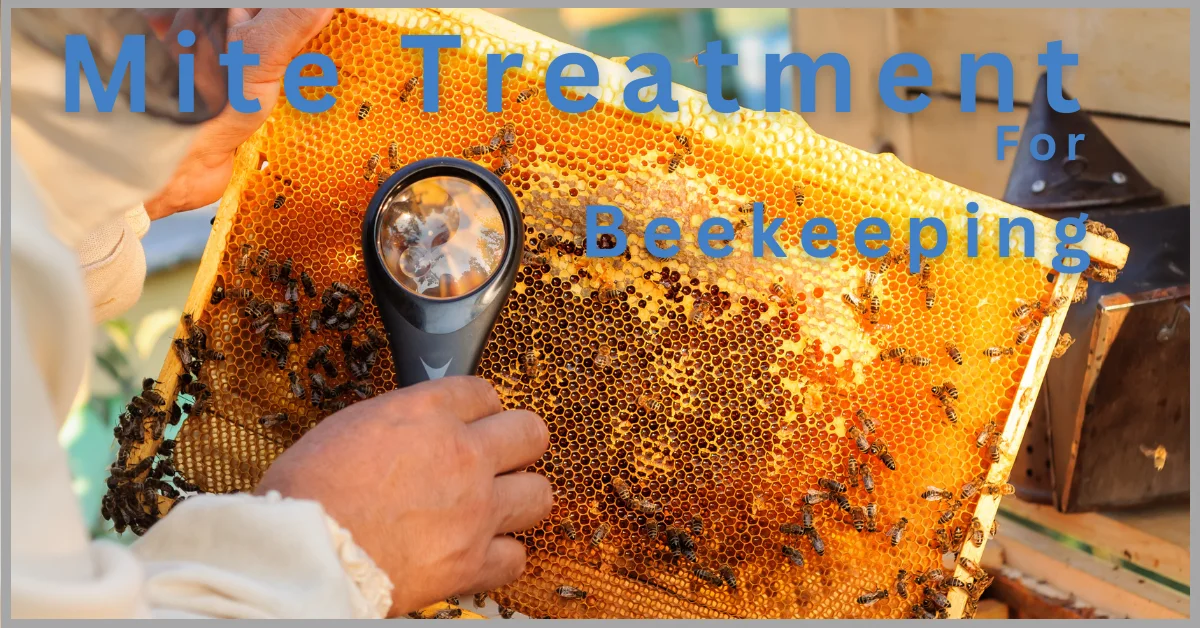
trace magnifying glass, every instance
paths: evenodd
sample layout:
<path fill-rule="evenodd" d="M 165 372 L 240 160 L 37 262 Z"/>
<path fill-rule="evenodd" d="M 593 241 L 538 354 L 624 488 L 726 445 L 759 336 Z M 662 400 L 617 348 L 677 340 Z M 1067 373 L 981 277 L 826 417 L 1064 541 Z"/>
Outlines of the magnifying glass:
<path fill-rule="evenodd" d="M 520 259 L 524 232 L 521 211 L 509 190 L 493 173 L 473 163 L 454 158 L 432 158 L 412 163 L 393 174 L 377 191 L 368 208 L 363 225 L 363 249 L 368 278 L 389 338 L 400 387 L 449 375 L 471 375 L 477 368 L 484 346 L 499 311 L 512 288 Z"/>

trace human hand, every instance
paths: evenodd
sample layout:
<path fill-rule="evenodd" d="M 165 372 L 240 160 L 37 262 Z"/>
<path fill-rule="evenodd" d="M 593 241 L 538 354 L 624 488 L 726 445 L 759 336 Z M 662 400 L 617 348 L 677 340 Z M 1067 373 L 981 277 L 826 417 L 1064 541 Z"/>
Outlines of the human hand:
<path fill-rule="evenodd" d="M 239 113 L 227 104 L 221 113 L 201 126 L 188 152 L 177 167 L 170 180 L 155 196 L 144 203 L 147 214 L 153 220 L 181 211 L 202 207 L 219 199 L 231 179 L 235 149 L 252 135 L 266 119 L 279 100 L 280 82 L 288 64 L 296 55 L 331 19 L 334 9 L 229 9 L 228 41 L 244 41 L 244 53 L 260 55 L 259 65 L 244 68 L 243 95 L 248 99 L 258 99 L 261 108 L 256 113 Z M 165 37 L 175 37 L 172 29 Z"/>
<path fill-rule="evenodd" d="M 315 500 L 346 529 L 394 583 L 392 614 L 397 615 L 427 606 L 450 595 L 487 591 L 511 582 L 522 574 L 526 563 L 524 544 L 503 534 L 528 529 L 549 514 L 553 502 L 549 481 L 541 475 L 519 471 L 538 459 L 548 447 L 549 432 L 542 418 L 525 410 L 504 411 L 492 384 L 475 377 L 447 377 L 398 390 L 355 404 L 323 420 L 274 461 L 255 490 L 259 495 L 275 489 L 285 496 Z"/>

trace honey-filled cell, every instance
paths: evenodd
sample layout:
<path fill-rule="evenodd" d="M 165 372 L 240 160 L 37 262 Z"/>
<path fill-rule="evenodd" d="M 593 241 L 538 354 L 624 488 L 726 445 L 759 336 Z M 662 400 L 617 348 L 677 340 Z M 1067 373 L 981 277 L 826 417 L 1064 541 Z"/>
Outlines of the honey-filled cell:
<path fill-rule="evenodd" d="M 340 71 L 336 88 L 302 88 L 309 99 L 329 92 L 337 101 L 327 112 L 309 115 L 282 103 L 239 153 L 234 179 L 223 201 L 177 337 L 203 356 L 172 352 L 159 378 L 178 403 L 190 403 L 172 457 L 184 481 L 206 492 L 250 491 L 275 457 L 336 409 L 395 387 L 391 356 L 363 266 L 360 240 L 365 209 L 385 177 L 403 164 L 434 156 L 465 157 L 497 172 L 522 207 L 526 237 L 520 270 L 481 359 L 479 374 L 493 383 L 506 406 L 532 409 L 550 424 L 550 449 L 530 469 L 549 477 L 557 498 L 551 517 L 520 535 L 531 557 L 521 580 L 490 594 L 503 605 L 533 617 L 905 618 L 931 603 L 914 577 L 939 567 L 975 517 L 989 527 L 1037 389 L 1078 275 L 1050 273 L 1049 257 L 998 257 L 998 218 L 1028 216 L 1036 225 L 1039 254 L 1051 252 L 1055 223 L 914 171 L 890 155 L 869 155 L 817 135 L 794 113 L 713 115 L 703 96 L 676 86 L 679 114 L 631 115 L 620 101 L 625 68 L 602 58 L 597 106 L 584 114 L 566 114 L 548 104 L 543 77 L 550 58 L 575 50 L 477 10 L 341 10 L 307 48 L 331 56 Z M 906 255 L 866 256 L 854 249 L 850 233 L 868 216 L 893 224 L 892 247 L 903 252 L 909 218 L 939 217 L 949 225 L 947 253 L 910 274 Z M 609 204 L 623 209 L 629 249 L 615 258 L 585 256 L 584 207 Z M 421 50 L 400 48 L 401 34 L 462 34 L 462 49 L 441 54 L 439 111 L 424 112 Z M 484 56 L 495 51 L 524 53 L 527 66 L 505 74 L 502 113 L 487 112 Z M 749 237 L 753 203 L 786 220 L 775 236 L 788 255 L 754 258 Z M 682 226 L 678 255 L 662 260 L 647 253 L 640 234 L 659 215 L 674 218 Z M 706 257 L 697 246 L 696 228 L 711 215 L 728 218 L 738 234 L 727 257 Z M 801 227 L 813 217 L 828 217 L 839 236 L 832 258 L 812 258 L 801 249 Z M 965 256 L 966 202 L 979 202 L 980 255 Z M 1108 263 L 1123 264 L 1124 249 L 1090 236 L 1080 245 Z M 133 466 L 158 446 L 150 427 L 126 461 Z M 181 372 L 207 386 L 202 402 L 179 387 Z M 960 615 L 972 595 L 955 588 L 948 615 Z M 983 549 L 965 537 L 961 555 L 975 561 Z"/>

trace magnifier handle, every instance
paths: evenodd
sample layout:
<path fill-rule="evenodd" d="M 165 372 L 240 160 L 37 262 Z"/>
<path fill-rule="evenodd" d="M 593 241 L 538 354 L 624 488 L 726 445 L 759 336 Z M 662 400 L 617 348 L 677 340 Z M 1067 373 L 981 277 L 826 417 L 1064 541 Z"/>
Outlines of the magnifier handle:
<path fill-rule="evenodd" d="M 474 375 L 480 361 L 485 344 L 501 303 L 495 303 L 464 327 L 450 334 L 434 334 L 419 330 L 398 313 L 385 306 L 382 311 L 393 354 L 397 382 L 400 387 L 453 375 Z"/>

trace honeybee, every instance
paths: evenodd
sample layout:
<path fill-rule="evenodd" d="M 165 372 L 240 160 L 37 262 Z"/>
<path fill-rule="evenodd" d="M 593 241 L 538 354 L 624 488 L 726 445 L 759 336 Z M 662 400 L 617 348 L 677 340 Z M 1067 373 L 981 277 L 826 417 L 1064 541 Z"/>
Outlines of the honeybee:
<path fill-rule="evenodd" d="M 963 363 L 963 358 L 961 352 L 955 344 L 946 342 L 945 349 L 950 358 L 960 367 Z"/>
<path fill-rule="evenodd" d="M 688 136 L 680 134 L 676 134 L 675 139 L 676 143 L 689 155 L 692 151 L 692 146 L 690 138 Z"/>
<path fill-rule="evenodd" d="M 808 528 L 804 525 L 793 523 L 784 523 L 780 525 L 779 531 L 783 534 L 791 536 L 798 536 L 806 534 Z"/>
<path fill-rule="evenodd" d="M 871 445 L 859 429 L 855 426 L 852 425 L 847 428 L 847 434 L 856 441 L 855 443 L 860 452 L 865 453 L 870 452 Z"/>
<path fill-rule="evenodd" d="M 499 613 L 502 619 L 510 619 L 515 615 L 515 610 L 509 607 L 503 606 L 499 606 Z"/>
<path fill-rule="evenodd" d="M 696 536 L 702 536 L 703 532 L 703 519 L 698 515 L 696 515 L 691 518 L 689 525 L 692 534 Z"/>
<path fill-rule="evenodd" d="M 364 179 L 370 181 L 376 172 L 381 158 L 379 154 L 372 154 L 367 161 L 364 172 Z"/>
<path fill-rule="evenodd" d="M 498 140 L 486 144 L 476 145 L 464 149 L 463 154 L 464 158 L 478 157 L 490 153 L 498 148 L 499 144 Z"/>
<path fill-rule="evenodd" d="M 805 563 L 802 554 L 796 549 L 787 545 L 782 545 L 781 550 L 784 556 L 790 560 L 795 566 L 803 567 Z"/>
<path fill-rule="evenodd" d="M 571 519 L 565 519 L 559 522 L 559 528 L 566 537 L 572 541 L 577 540 L 577 532 L 574 524 Z"/>
<path fill-rule="evenodd" d="M 567 600 L 581 600 L 587 597 L 587 592 L 579 588 L 568 585 L 561 585 L 555 589 L 555 593 L 561 598 Z"/>
<path fill-rule="evenodd" d="M 262 267 L 266 265 L 270 257 L 270 250 L 264 246 L 259 251 L 254 263 L 254 268 L 250 271 L 253 275 L 257 276 Z"/>
<path fill-rule="evenodd" d="M 802 515 L 802 531 L 814 527 L 814 513 L 812 508 L 809 504 L 804 504 L 801 509 Z"/>
<path fill-rule="evenodd" d="M 822 488 L 831 493 L 842 493 L 846 491 L 845 485 L 839 482 L 824 478 L 818 479 L 818 485 Z"/>
<path fill-rule="evenodd" d="M 972 517 L 969 530 L 970 537 L 974 545 L 978 546 L 982 546 L 984 541 L 984 530 L 981 522 L 978 517 Z"/>
<path fill-rule="evenodd" d="M 999 433 L 994 433 L 989 440 L 988 449 L 989 459 L 994 463 L 998 463 L 1001 457 Z"/>
<path fill-rule="evenodd" d="M 978 433 L 976 437 L 975 446 L 980 448 L 985 447 L 992 438 L 996 428 L 996 424 L 994 420 L 989 420 Z"/>
<path fill-rule="evenodd" d="M 851 507 L 848 497 L 843 493 L 832 493 L 831 498 L 838 504 L 839 508 L 846 512 L 849 512 Z"/>
<path fill-rule="evenodd" d="M 364 101 L 360 106 L 357 112 L 357 116 L 358 120 L 364 120 L 368 115 L 372 106 L 370 102 Z"/>
<path fill-rule="evenodd" d="M 278 412 L 280 413 L 267 414 L 259 418 L 259 424 L 265 427 L 272 427 L 288 420 L 288 414 L 285 412 Z"/>
<path fill-rule="evenodd" d="M 598 546 L 608 534 L 610 530 L 609 524 L 603 523 L 596 529 L 591 538 L 590 543 L 593 546 Z"/>
<path fill-rule="evenodd" d="M 493 172 L 496 176 L 502 176 L 509 172 L 512 168 L 512 162 L 507 156 L 503 156 L 501 161 L 501 165 L 494 169 Z"/>
<path fill-rule="evenodd" d="M 1081 277 L 1078 281 L 1074 292 L 1072 296 L 1071 303 L 1079 303 L 1084 301 L 1087 299 L 1089 283 L 1088 279 Z"/>
<path fill-rule="evenodd" d="M 645 532 L 650 539 L 657 539 L 660 531 L 660 523 L 655 519 L 650 518 L 646 523 L 645 528 Z"/>
<path fill-rule="evenodd" d="M 944 580 L 941 585 L 941 588 L 960 588 L 969 591 L 971 585 L 962 581 L 956 577 L 951 577 Z"/>
<path fill-rule="evenodd" d="M 1055 346 L 1052 351 L 1052 358 L 1058 358 L 1065 354 L 1075 340 L 1068 332 L 1062 332 L 1056 342 Z"/>
<path fill-rule="evenodd" d="M 667 168 L 668 173 L 673 173 L 679 166 L 682 162 L 684 155 L 685 154 L 677 152 L 672 154 L 672 156 L 668 163 Z"/>
<path fill-rule="evenodd" d="M 924 290 L 924 297 L 925 305 L 927 309 L 931 309 L 934 307 L 936 299 L 936 292 L 931 286 L 926 286 Z"/>
<path fill-rule="evenodd" d="M 1015 349 L 1012 347 L 990 347 L 982 351 L 983 355 L 991 359 L 992 362 L 997 362 L 1002 356 L 1010 356 L 1015 353 Z"/>
<path fill-rule="evenodd" d="M 251 257 L 252 245 L 248 243 L 244 243 L 241 247 L 241 256 L 237 264 L 236 270 L 238 274 L 244 274 L 251 261 Z"/>
<path fill-rule="evenodd" d="M 515 145 L 516 139 L 516 134 L 515 125 L 511 123 L 505 123 L 497 134 L 497 136 L 500 140 L 500 147 L 502 151 L 506 152 Z"/>
<path fill-rule="evenodd" d="M 730 589 L 736 590 L 738 583 L 735 570 L 729 565 L 725 564 L 720 567 L 718 571 L 721 578 Z"/>
<path fill-rule="evenodd" d="M 1018 326 L 1016 330 L 1017 331 L 1014 343 L 1017 346 L 1025 345 L 1028 341 L 1040 328 L 1042 319 L 1036 319 L 1025 325 Z"/>
<path fill-rule="evenodd" d="M 935 386 L 934 395 L 944 395 L 955 400 L 959 399 L 959 391 L 951 381 L 945 380 L 939 390 Z M 942 397 L 938 396 L 940 400 Z"/>
<path fill-rule="evenodd" d="M 905 356 L 900 359 L 900 363 L 914 366 L 923 367 L 930 366 L 931 362 L 930 358 L 919 356 Z"/>
<path fill-rule="evenodd" d="M 966 557 L 959 557 L 958 561 L 961 566 L 968 571 L 971 576 L 977 580 L 981 580 L 987 578 L 988 576 L 987 572 L 980 567 L 975 561 Z"/>
<path fill-rule="evenodd" d="M 1012 312 L 1012 317 L 1018 319 L 1023 318 L 1029 314 L 1032 310 L 1032 306 L 1028 303 L 1024 302 L 1019 302 L 1019 304 Z"/>
<path fill-rule="evenodd" d="M 822 491 L 818 491 L 814 489 L 809 489 L 803 498 L 803 502 L 808 505 L 814 505 L 822 503 L 830 499 L 832 495 L 828 492 Z"/>
<path fill-rule="evenodd" d="M 737 212 L 741 214 L 749 214 L 754 212 L 756 201 L 748 201 L 744 203 L 737 208 Z"/>
<path fill-rule="evenodd" d="M 902 541 L 903 533 L 908 523 L 907 518 L 902 517 L 887 531 L 887 536 L 891 545 L 896 546 Z"/>
<path fill-rule="evenodd" d="M 872 453 L 878 457 L 888 470 L 895 471 L 897 467 L 896 463 L 889 451 L 886 442 L 881 439 L 877 438 L 871 447 Z"/>
<path fill-rule="evenodd" d="M 947 597 L 941 592 L 930 587 L 925 587 L 923 591 L 925 596 L 925 600 L 937 607 L 939 609 L 944 609 L 949 608 L 950 603 Z"/>
<path fill-rule="evenodd" d="M 293 370 L 288 375 L 290 383 L 291 392 L 296 398 L 301 399 L 305 398 L 305 390 L 300 382 L 299 377 Z"/>
<path fill-rule="evenodd" d="M 951 547 L 953 552 L 960 552 L 965 539 L 966 531 L 962 526 L 954 526 L 951 538 L 952 545 Z"/>
<path fill-rule="evenodd" d="M 485 592 L 474 594 L 473 599 L 473 603 L 476 608 L 485 608 L 488 596 L 489 595 Z"/>
<path fill-rule="evenodd" d="M 854 309 L 857 313 L 861 314 L 866 311 L 866 307 L 862 302 L 860 298 L 852 294 L 844 293 L 842 296 L 842 300 L 848 305 Z"/>
<path fill-rule="evenodd" d="M 853 507 L 851 510 L 851 516 L 854 529 L 858 532 L 862 532 L 866 523 L 866 517 L 865 510 L 861 507 Z"/>
<path fill-rule="evenodd" d="M 808 529 L 807 533 L 814 551 L 819 556 L 823 556 L 825 551 L 825 544 L 814 527 Z"/>
<path fill-rule="evenodd" d="M 720 575 L 708 569 L 701 567 L 695 567 L 692 573 L 702 580 L 710 584 L 718 586 L 722 585 L 724 582 Z"/>
<path fill-rule="evenodd" d="M 213 286 L 210 298 L 210 305 L 218 305 L 226 296 L 225 288 L 222 280 L 219 277 L 217 281 Z"/>
<path fill-rule="evenodd" d="M 866 529 L 869 532 L 873 533 L 877 531 L 877 520 L 878 508 L 875 502 L 868 502 L 865 508 L 865 511 L 867 516 Z"/>
<path fill-rule="evenodd" d="M 633 508 L 637 501 L 628 484 L 621 478 L 615 477 L 610 481 L 610 486 L 618 498 L 626 507 Z"/>
<path fill-rule="evenodd" d="M 876 294 L 872 294 L 869 299 L 869 309 L 870 319 L 873 324 L 877 324 L 881 306 L 881 298 Z M 896 356 L 894 357 L 898 358 L 901 356 Z"/>
<path fill-rule="evenodd" d="M 532 348 L 520 355 L 520 361 L 523 372 L 530 377 L 536 377 L 540 369 L 540 353 L 535 349 Z M 620 480 L 613 480 L 615 482 Z"/>
<path fill-rule="evenodd" d="M 867 434 L 873 434 L 876 430 L 876 422 L 861 408 L 856 411 L 856 417 L 861 423 L 863 427 L 863 431 Z"/>
<path fill-rule="evenodd" d="M 872 605 L 881 600 L 886 599 L 889 595 L 888 589 L 878 589 L 878 590 L 866 593 L 859 596 L 856 600 L 858 604 L 866 606 Z"/>
<path fill-rule="evenodd" d="M 805 197 L 802 186 L 798 185 L 793 185 L 793 193 L 796 203 L 798 207 L 802 207 L 805 201 Z"/>
<path fill-rule="evenodd" d="M 287 198 L 281 194 L 274 199 L 273 204 L 273 209 L 280 209 L 284 204 Z"/>
<path fill-rule="evenodd" d="M 873 493 L 875 487 L 872 473 L 868 465 L 863 465 L 861 472 L 861 476 L 863 487 L 868 493 Z"/>
<path fill-rule="evenodd" d="M 959 499 L 964 500 L 968 499 L 975 494 L 978 490 L 980 478 L 975 478 L 964 484 L 959 493 Z"/>
<path fill-rule="evenodd" d="M 1115 281 L 1119 274 L 1119 270 L 1115 267 L 1103 264 L 1093 261 L 1083 273 L 1083 277 L 1092 280 L 1105 283 L 1111 283 Z"/>
<path fill-rule="evenodd" d="M 638 400 L 638 405 L 646 411 L 660 414 L 664 412 L 665 408 L 664 404 L 659 399 L 652 395 L 648 394 L 642 394 Z"/>
<path fill-rule="evenodd" d="M 907 349 L 903 347 L 893 347 L 880 355 L 881 361 L 886 361 L 894 359 L 898 360 L 907 353 Z"/>
<path fill-rule="evenodd" d="M 954 406 L 948 403 L 943 402 L 943 410 L 946 417 L 951 423 L 957 423 L 958 419 L 958 415 L 956 410 Z"/>
<path fill-rule="evenodd" d="M 907 599 L 908 595 L 907 585 L 908 573 L 906 569 L 899 569 L 896 579 L 895 585 L 897 594 L 902 598 Z"/>
<path fill-rule="evenodd" d="M 523 103 L 529 100 L 538 94 L 539 89 L 535 88 L 530 88 L 520 91 L 516 97 L 516 103 Z"/>
<path fill-rule="evenodd" d="M 991 496 L 1005 496 L 1012 495 L 1015 491 L 1015 487 L 1009 483 L 988 483 L 983 485 L 980 489 L 981 494 Z"/>
<path fill-rule="evenodd" d="M 783 284 L 777 283 L 773 283 L 768 289 L 772 299 L 782 304 L 790 306 L 796 304 L 796 298 L 791 289 Z"/>
<path fill-rule="evenodd" d="M 1070 297 L 1063 295 L 1055 298 L 1046 305 L 1040 308 L 1042 311 L 1044 317 L 1049 317 L 1054 315 L 1060 309 L 1064 306 L 1069 305 Z"/>
<path fill-rule="evenodd" d="M 408 100 L 419 83 L 419 77 L 413 76 L 406 80 L 401 90 L 399 97 L 400 102 L 404 103 Z M 366 116 L 360 111 L 359 119 L 361 119 Z M 369 108 L 368 102 L 363 104 Z"/>
<path fill-rule="evenodd" d="M 921 498 L 931 502 L 938 501 L 945 499 L 953 499 L 954 496 L 952 492 L 932 486 L 927 486 L 925 490 L 920 495 Z"/>
<path fill-rule="evenodd" d="M 850 456 L 847 461 L 847 476 L 851 487 L 858 487 L 859 464 L 856 458 Z"/>
<path fill-rule="evenodd" d="M 943 569 L 935 568 L 914 576 L 914 583 L 919 584 L 923 584 L 926 582 L 930 582 L 936 584 L 942 582 L 944 578 Z"/>
<path fill-rule="evenodd" d="M 998 520 L 994 519 L 990 527 L 988 537 L 993 538 L 997 535 L 998 531 Z"/>

